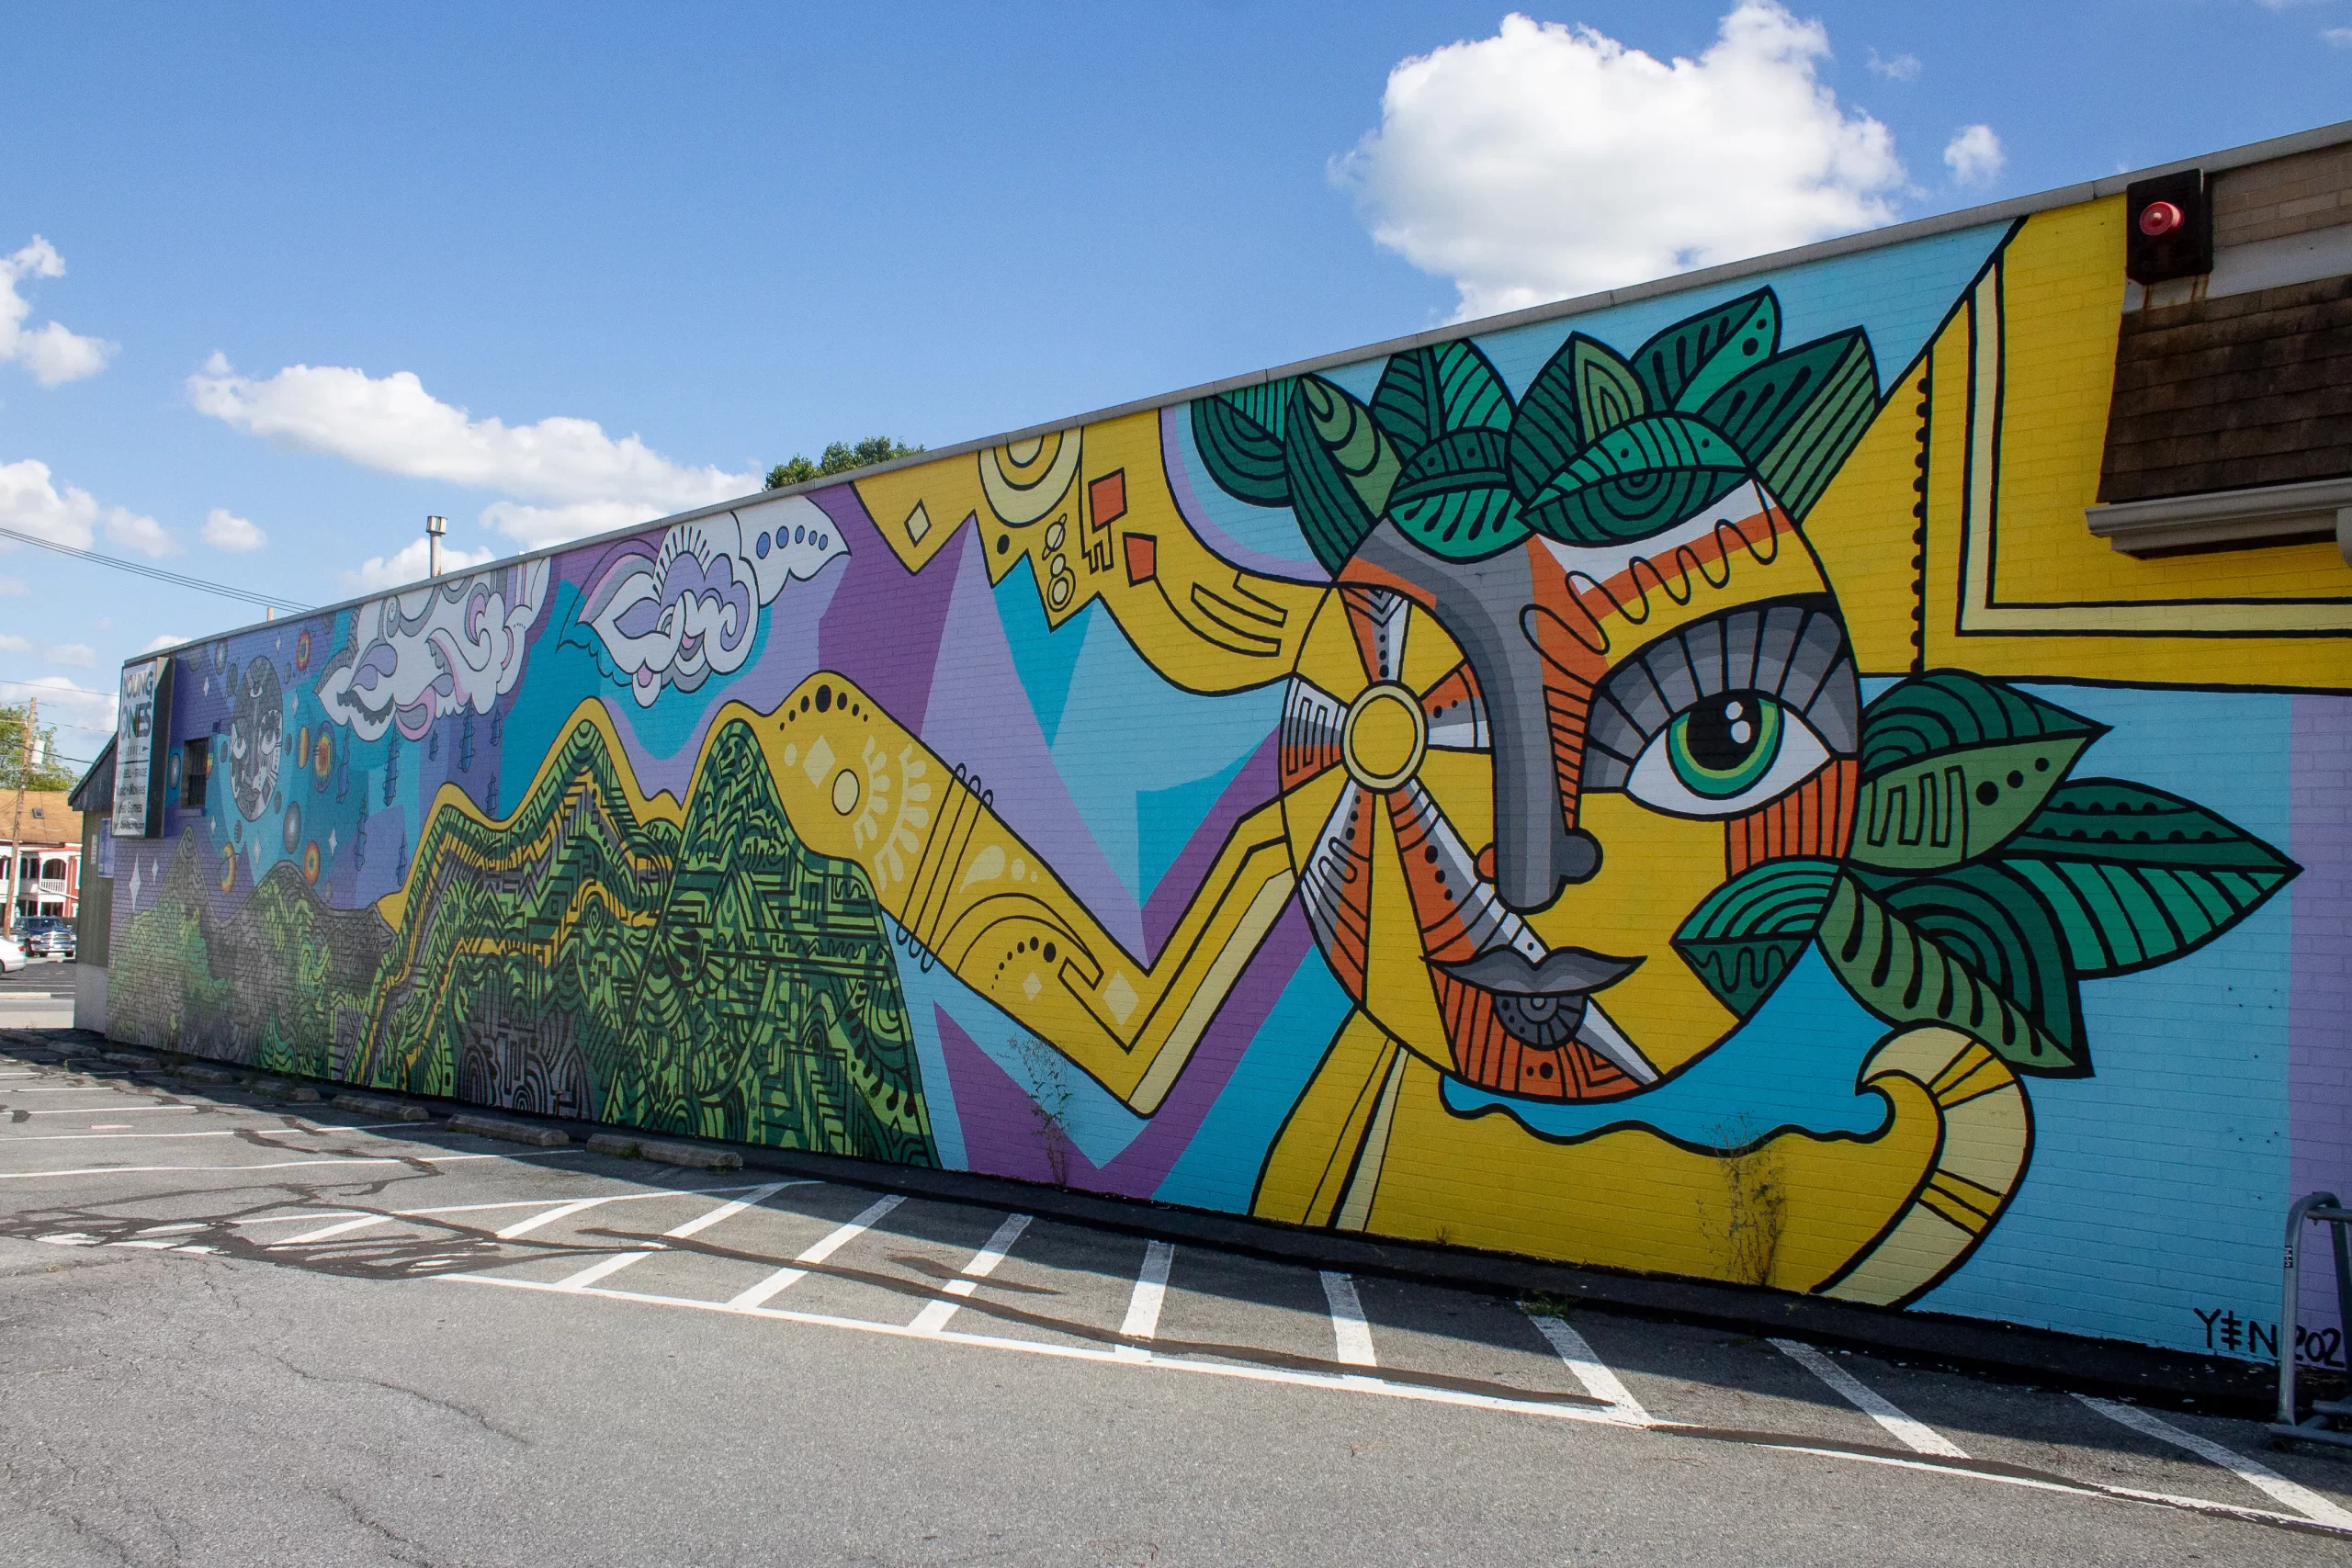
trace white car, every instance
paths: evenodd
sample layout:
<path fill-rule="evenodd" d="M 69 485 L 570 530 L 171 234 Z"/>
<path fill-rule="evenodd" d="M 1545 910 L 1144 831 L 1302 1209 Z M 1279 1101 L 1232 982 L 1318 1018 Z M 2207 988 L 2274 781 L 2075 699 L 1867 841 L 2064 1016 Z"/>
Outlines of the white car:
<path fill-rule="evenodd" d="M 25 968 L 29 961 L 22 944 L 13 937 L 0 937 L 0 975 L 14 973 Z"/>

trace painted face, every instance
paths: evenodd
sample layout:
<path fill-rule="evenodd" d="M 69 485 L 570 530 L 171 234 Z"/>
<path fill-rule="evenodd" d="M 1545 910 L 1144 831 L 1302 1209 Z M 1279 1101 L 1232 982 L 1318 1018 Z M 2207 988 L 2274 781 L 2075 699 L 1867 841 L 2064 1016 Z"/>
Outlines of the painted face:
<path fill-rule="evenodd" d="M 1439 559 L 1381 528 L 1356 552 L 1310 631 L 1286 701 L 1282 751 L 1287 826 L 1306 911 L 1339 977 L 1383 1028 L 1449 1073 L 1506 1093 L 1554 1100 L 1611 1099 L 1653 1086 L 1721 1041 L 1738 1021 L 1673 947 L 1674 934 L 1706 896 L 1751 863 L 1783 855 L 1839 853 L 1850 829 L 1860 704 L 1843 626 L 1818 567 L 1780 507 L 1750 482 L 1664 531 L 1630 545 L 1588 547 L 1534 539 L 1476 563 Z"/>
<path fill-rule="evenodd" d="M 268 808 L 277 789 L 284 738 L 283 691 L 279 676 L 269 658 L 257 657 L 237 676 L 228 740 L 230 789 L 243 818 L 256 820 Z"/>

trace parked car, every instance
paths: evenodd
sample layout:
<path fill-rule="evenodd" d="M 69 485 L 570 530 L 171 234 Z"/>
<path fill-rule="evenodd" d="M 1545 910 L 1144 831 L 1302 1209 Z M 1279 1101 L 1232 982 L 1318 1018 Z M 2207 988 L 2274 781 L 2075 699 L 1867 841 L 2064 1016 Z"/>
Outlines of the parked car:
<path fill-rule="evenodd" d="M 25 947 L 12 937 L 0 937 L 0 975 L 14 973 L 26 967 L 28 961 Z"/>
<path fill-rule="evenodd" d="M 71 921 L 57 916 L 33 916 L 23 919 L 15 935 L 30 957 L 74 959 L 76 951 L 76 933 Z"/>

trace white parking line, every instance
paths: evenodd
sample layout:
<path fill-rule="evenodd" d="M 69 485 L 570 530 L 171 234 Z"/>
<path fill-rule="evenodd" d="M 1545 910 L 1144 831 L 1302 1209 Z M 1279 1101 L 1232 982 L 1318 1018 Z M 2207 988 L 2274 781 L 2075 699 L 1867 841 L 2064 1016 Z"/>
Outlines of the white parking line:
<path fill-rule="evenodd" d="M 1148 1241 L 1120 1333 L 1129 1339 L 1149 1340 L 1156 1336 L 1158 1323 L 1164 1304 L 1167 1284 L 1175 1250 L 1172 1245 L 1157 1239 Z M 1151 1350 L 1141 1345 L 1124 1344 L 1114 1348 L 1114 1355 L 1120 1359 L 1148 1359 Z"/>
<path fill-rule="evenodd" d="M 496 1239 L 503 1241 L 518 1239 L 548 1224 L 615 1201 L 626 1194 L 613 1193 L 590 1198 L 559 1202 L 535 1214 L 494 1232 Z"/>
<path fill-rule="evenodd" d="M 767 1184 L 751 1190 L 744 1198 L 730 1201 L 662 1234 L 666 1239 L 684 1239 L 761 1202 L 786 1186 L 813 1183 L 794 1181 Z M 558 1287 L 568 1290 L 583 1289 L 655 1254 L 661 1248 L 658 1243 L 651 1248 L 618 1253 L 604 1258 L 557 1282 Z"/>
<path fill-rule="evenodd" d="M 1348 1273 L 1326 1270 L 1319 1273 L 1334 1332 L 1337 1360 L 1351 1365 L 1374 1367 L 1378 1364 L 1369 1328 L 1353 1280 Z"/>
<path fill-rule="evenodd" d="M 238 1137 L 246 1131 L 263 1131 L 322 1135 L 349 1132 L 411 1128 L 415 1124 L 406 1122 L 351 1125 L 280 1124 L 260 1129 L 229 1129 L 187 1133 L 130 1133 L 0 1135 L 0 1145 L 46 1141 L 121 1141 Z M 93 1108 L 77 1112 L 111 1114 L 136 1108 L 115 1107 L 102 1111 Z"/>
<path fill-rule="evenodd" d="M 2088 1407 L 2117 1423 L 2155 1439 L 2186 1450 L 2233 1473 L 2244 1482 L 2316 1521 L 2341 1528 L 2352 1528 L 2352 1513 L 2321 1495 L 2290 1481 L 2255 1460 L 2167 1422 L 2146 1410 L 2079 1393 L 2074 1396 Z"/>
<path fill-rule="evenodd" d="M 883 1197 L 797 1256 L 794 1262 L 802 1265 L 820 1265 L 842 1247 L 861 1235 L 904 1201 L 902 1194 Z M 807 1268 L 782 1267 L 723 1304 L 729 1308 L 752 1312 L 763 1303 L 806 1276 Z"/>
<path fill-rule="evenodd" d="M 1794 1340 L 1775 1337 L 1769 1342 L 1868 1416 L 1914 1451 L 1946 1458 L 1967 1459 L 1965 1452 L 1928 1427 L 1907 1416 L 1884 1397 L 1865 1385 L 1815 1348 Z"/>
<path fill-rule="evenodd" d="M 369 1214 L 328 1224 L 271 1244 L 276 1248 L 292 1247 L 311 1244 L 386 1222 L 390 1216 Z"/>
<path fill-rule="evenodd" d="M 322 1219 L 347 1221 L 273 1244 L 273 1249 L 308 1243 L 399 1219 L 522 1208 L 539 1208 L 550 1211 L 526 1222 L 523 1226 L 496 1234 L 506 1240 L 587 1205 L 684 1196 L 717 1196 L 748 1190 L 741 1186 L 707 1190 L 656 1189 L 609 1194 L 585 1201 L 560 1201 L 552 1203 L 547 1198 L 436 1206 L 389 1212 L 301 1212 L 296 1213 L 236 1219 L 227 1223 L 238 1225 L 258 1225 Z M 786 1182 L 767 1190 L 805 1182 Z"/>
<path fill-rule="evenodd" d="M 1650 1425 L 1650 1416 L 1613 1371 L 1598 1358 L 1591 1346 L 1576 1329 L 1557 1315 L 1530 1314 L 1534 1326 L 1551 1345 L 1589 1394 L 1608 1404 L 1611 1409 L 1630 1422 Z"/>
<path fill-rule="evenodd" d="M 978 1281 L 992 1274 L 1033 1219 L 1029 1214 L 1012 1213 L 999 1225 L 987 1243 L 962 1269 L 962 1277 L 948 1282 L 944 1288 L 949 1297 L 968 1297 L 975 1292 Z M 910 1325 L 912 1332 L 933 1335 L 943 1329 L 959 1308 L 959 1301 L 941 1298 L 925 1306 Z"/>
<path fill-rule="evenodd" d="M 29 1111 L 25 1113 L 29 1116 L 45 1116 L 96 1114 L 114 1114 L 141 1112 L 189 1112 L 201 1109 L 194 1105 L 185 1104 L 159 1105 L 127 1106 L 113 1106 Z"/>
<path fill-rule="evenodd" d="M 345 1156 L 238 1165 L 76 1168 L 50 1170 L 0 1172 L 0 1180 L 141 1174 L 236 1173 L 326 1166 L 347 1167 L 390 1164 L 442 1164 L 487 1159 L 522 1160 L 584 1155 L 584 1149 L 571 1148 L 492 1154 L 443 1155 L 413 1155 L 401 1156 Z"/>

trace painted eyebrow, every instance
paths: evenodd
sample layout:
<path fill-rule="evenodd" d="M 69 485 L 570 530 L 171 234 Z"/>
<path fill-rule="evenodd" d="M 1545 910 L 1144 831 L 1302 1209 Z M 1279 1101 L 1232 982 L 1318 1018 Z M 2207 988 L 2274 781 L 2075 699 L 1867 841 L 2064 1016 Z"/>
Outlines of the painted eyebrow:
<path fill-rule="evenodd" d="M 1588 720 L 1583 786 L 1587 791 L 1622 790 L 1640 752 L 1674 717 L 1707 696 L 1750 688 L 1775 697 L 1804 718 L 1833 754 L 1852 755 L 1859 748 L 1859 687 L 1844 629 L 1835 615 L 1810 603 L 1781 602 L 1727 611 L 1668 634 L 1623 661 L 1594 694 Z"/>

